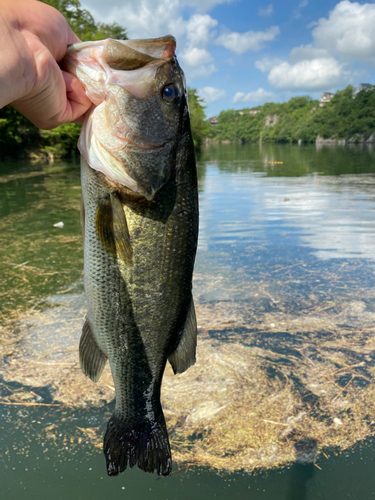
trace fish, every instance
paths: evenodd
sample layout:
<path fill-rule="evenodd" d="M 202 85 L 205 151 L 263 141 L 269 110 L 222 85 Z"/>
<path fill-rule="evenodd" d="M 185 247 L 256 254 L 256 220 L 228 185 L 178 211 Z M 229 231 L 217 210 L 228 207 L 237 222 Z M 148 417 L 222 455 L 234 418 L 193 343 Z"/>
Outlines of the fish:
<path fill-rule="evenodd" d="M 110 39 L 69 45 L 62 67 L 80 80 L 93 104 L 84 121 L 78 144 L 81 155 L 81 181 L 82 189 L 81 220 L 84 242 L 84 281 L 87 311 L 79 346 L 80 365 L 83 373 L 95 382 L 99 380 L 108 359 L 116 392 L 115 409 L 107 425 L 103 446 L 108 475 L 114 476 L 136 465 L 143 471 L 165 476 L 171 473 L 172 461 L 168 433 L 160 400 L 162 377 L 168 360 L 175 374 L 182 373 L 196 362 L 197 323 L 192 293 L 192 280 L 198 237 L 198 196 L 196 164 L 190 122 L 185 77 L 175 55 L 176 41 L 171 35 L 155 39 L 118 41 Z"/>

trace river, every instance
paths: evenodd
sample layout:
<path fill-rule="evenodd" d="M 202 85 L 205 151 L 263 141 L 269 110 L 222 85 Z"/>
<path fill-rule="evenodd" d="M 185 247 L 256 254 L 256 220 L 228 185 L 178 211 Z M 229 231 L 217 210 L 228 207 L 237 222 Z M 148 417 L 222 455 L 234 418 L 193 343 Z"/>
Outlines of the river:
<path fill-rule="evenodd" d="M 167 500 L 213 498 L 299 500 L 373 498 L 375 483 L 372 475 L 375 440 L 375 339 L 373 333 L 375 321 L 374 259 L 375 235 L 375 152 L 368 146 L 327 147 L 276 145 L 210 145 L 199 154 L 200 231 L 193 290 L 196 304 L 199 334 L 197 364 L 176 378 L 167 368 L 161 395 L 173 452 L 173 475 L 163 479 L 132 469 L 115 478 L 107 478 L 101 444 L 106 422 L 113 408 L 113 383 L 108 369 L 96 385 L 81 374 L 76 356 L 85 309 L 83 286 L 83 249 L 79 219 L 80 201 L 79 165 L 75 162 L 47 164 L 3 161 L 0 167 L 0 347 L 3 357 L 0 382 L 0 462 L 3 472 L 1 484 L 3 500 L 54 498 L 58 500 L 116 498 Z"/>

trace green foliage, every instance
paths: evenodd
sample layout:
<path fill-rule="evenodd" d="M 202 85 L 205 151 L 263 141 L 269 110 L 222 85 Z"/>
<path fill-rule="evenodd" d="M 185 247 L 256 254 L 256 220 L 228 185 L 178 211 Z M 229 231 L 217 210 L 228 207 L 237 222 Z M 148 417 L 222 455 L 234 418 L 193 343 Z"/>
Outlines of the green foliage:
<path fill-rule="evenodd" d="M 358 139 L 362 134 L 367 139 L 375 130 L 375 89 L 361 91 L 354 100 L 352 94 L 353 86 L 348 86 L 343 90 L 336 93 L 332 100 L 323 107 L 319 107 L 319 101 L 313 100 L 308 96 L 295 97 L 286 103 L 268 103 L 256 109 L 260 111 L 256 114 L 250 114 L 249 108 L 241 111 L 229 110 L 221 112 L 218 117 L 219 121 L 218 125 L 210 125 L 208 135 L 211 139 L 219 141 L 248 142 L 296 142 L 300 139 L 304 142 L 315 142 L 318 135 L 327 138 L 343 139 L 347 140 L 357 135 Z"/>
<path fill-rule="evenodd" d="M 77 153 L 77 149 L 76 147 L 81 129 L 81 124 L 68 123 L 51 130 L 41 131 L 42 142 L 40 150 L 45 153 L 51 153 L 55 156 L 64 157 L 74 157 Z"/>
<path fill-rule="evenodd" d="M 205 111 L 204 112 L 205 106 L 202 104 L 203 100 L 197 95 L 197 90 L 192 88 L 188 88 L 188 100 L 190 116 L 191 128 L 195 148 L 199 150 L 204 140 L 207 136 L 208 132 L 208 124 L 206 120 Z"/>
<path fill-rule="evenodd" d="M 6 106 L 0 110 L 0 156 L 14 157 L 19 155 L 25 150 L 29 150 L 33 149 L 35 144 L 39 144 L 40 138 L 40 132 L 33 124 L 11 106 Z"/>

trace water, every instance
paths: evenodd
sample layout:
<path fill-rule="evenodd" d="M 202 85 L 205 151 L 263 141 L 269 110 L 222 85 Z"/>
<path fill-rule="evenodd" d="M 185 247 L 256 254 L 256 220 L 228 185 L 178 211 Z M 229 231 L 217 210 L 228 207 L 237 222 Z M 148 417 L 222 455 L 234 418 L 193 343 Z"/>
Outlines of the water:
<path fill-rule="evenodd" d="M 193 498 L 253 498 L 289 500 L 372 498 L 375 491 L 372 475 L 374 444 L 371 437 L 375 415 L 375 396 L 372 392 L 375 348 L 372 339 L 375 309 L 374 277 L 375 209 L 375 152 L 368 148 L 323 148 L 267 145 L 261 146 L 212 146 L 199 156 L 200 235 L 194 283 L 202 357 L 218 352 L 230 363 L 230 347 L 259 362 L 258 371 L 270 387 L 253 408 L 238 389 L 231 393 L 229 381 L 219 403 L 223 406 L 236 402 L 220 422 L 206 417 L 209 434 L 193 432 L 191 460 L 176 460 L 172 477 L 161 480 L 133 469 L 114 479 L 106 478 L 104 460 L 95 435 L 100 437 L 111 410 L 110 390 L 93 385 L 83 407 L 68 390 L 79 374 L 75 356 L 84 309 L 82 281 L 82 247 L 79 222 L 80 194 L 77 164 L 34 165 L 8 162 L 0 165 L 0 310 L 2 346 L 4 354 L 2 400 L 18 404 L 0 405 L 0 462 L 6 473 L 2 481 L 4 499 L 35 498 L 101 498 L 102 494 L 120 498 L 188 499 Z M 260 435 L 270 432 L 270 440 L 261 444 L 265 450 L 263 459 L 255 448 L 248 456 L 256 464 L 288 463 L 282 449 L 288 447 L 297 461 L 304 462 L 309 455 L 312 463 L 293 463 L 275 470 L 253 473 L 238 471 L 230 473 L 202 467 L 194 454 L 203 448 L 213 468 L 219 448 L 218 423 L 227 427 L 221 441 L 229 456 L 221 458 L 231 471 L 236 458 L 244 458 L 235 430 L 229 427 L 229 412 L 238 412 L 236 419 L 242 422 L 242 408 L 251 413 L 259 410 Z M 173 449 L 174 435 L 181 439 L 183 425 L 170 423 Z M 215 451 L 205 448 L 207 440 L 217 439 Z M 214 386 L 215 378 L 206 373 L 202 382 Z M 68 406 L 28 406 L 36 403 L 48 405 L 63 402 Z M 58 367 L 52 378 L 46 367 Z M 269 401 L 282 395 L 275 407 Z M 295 408 L 287 415 L 287 402 Z M 301 453 L 301 443 L 311 447 Z M 94 398 L 100 389 L 102 401 Z M 280 432 L 291 426 L 284 438 Z M 172 387 L 166 378 L 165 391 Z M 53 226 L 62 220 L 64 228 Z M 164 406 L 172 410 L 167 397 Z M 285 410 L 275 413 L 285 403 Z"/>

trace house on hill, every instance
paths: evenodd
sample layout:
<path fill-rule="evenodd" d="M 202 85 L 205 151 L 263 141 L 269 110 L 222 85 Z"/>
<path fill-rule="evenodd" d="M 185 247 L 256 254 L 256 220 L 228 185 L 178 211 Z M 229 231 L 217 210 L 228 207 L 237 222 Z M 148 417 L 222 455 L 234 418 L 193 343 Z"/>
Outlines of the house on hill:
<path fill-rule="evenodd" d="M 217 125 L 219 121 L 217 117 L 213 117 L 209 119 L 209 123 L 212 125 Z"/>
<path fill-rule="evenodd" d="M 323 92 L 322 95 L 319 106 L 322 107 L 328 102 L 330 102 L 333 97 L 334 97 L 334 93 L 328 92 Z"/>

